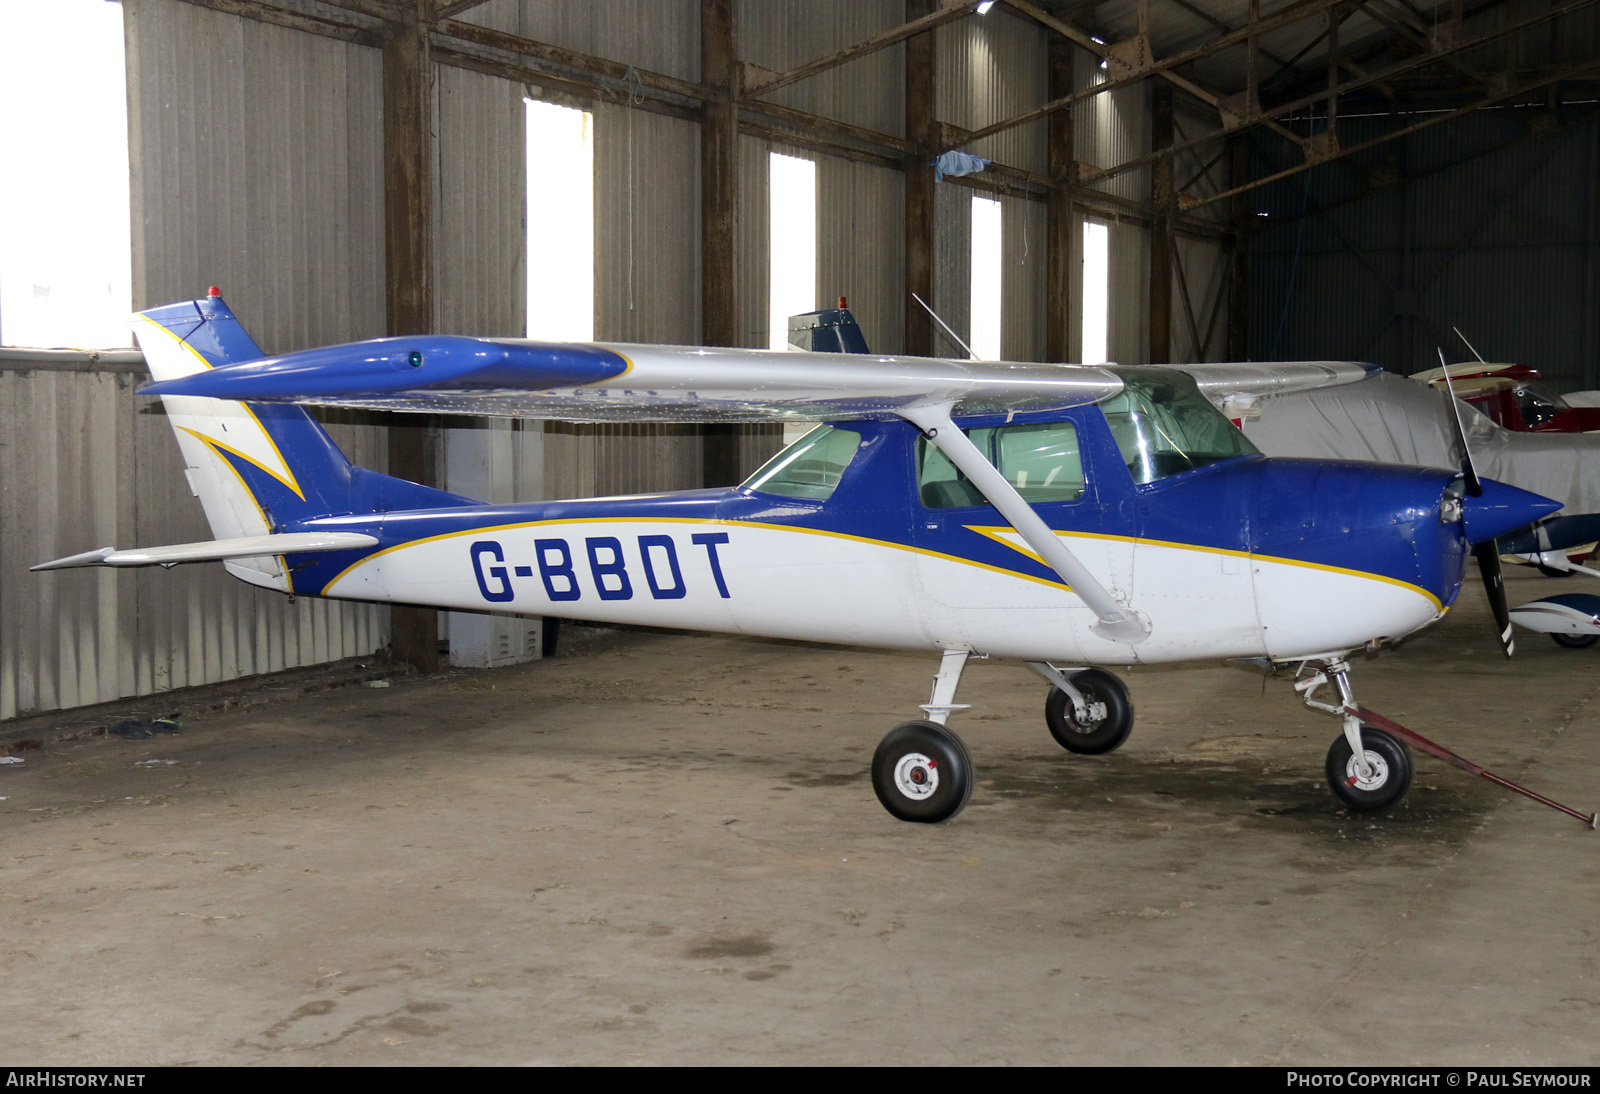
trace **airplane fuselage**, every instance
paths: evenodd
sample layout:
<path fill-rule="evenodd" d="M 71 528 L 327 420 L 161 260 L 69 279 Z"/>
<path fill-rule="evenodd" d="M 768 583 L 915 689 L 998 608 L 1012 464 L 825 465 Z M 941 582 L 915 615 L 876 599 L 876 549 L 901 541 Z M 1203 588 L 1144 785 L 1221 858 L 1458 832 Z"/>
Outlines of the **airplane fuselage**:
<path fill-rule="evenodd" d="M 786 484 L 760 475 L 741 488 L 530 504 L 469 506 L 314 519 L 282 529 L 359 531 L 379 538 L 377 550 L 288 558 L 295 593 L 913 649 L 963 649 L 994 656 L 1091 665 L 1248 656 L 1290 658 L 1353 648 L 1375 638 L 1397 638 L 1439 618 L 1458 593 L 1467 551 L 1458 525 L 1441 516 L 1441 498 L 1454 477 L 1450 471 L 1240 455 L 1138 484 L 1099 406 L 959 422 L 971 436 L 1027 439 L 1033 464 L 1013 473 L 1037 511 L 1102 583 L 1150 623 L 1150 637 L 1131 645 L 1094 634 L 1095 616 L 989 504 L 939 479 L 914 427 L 902 421 L 841 423 L 833 428 L 852 450 L 842 464 L 812 473 L 801 458 Z M 1076 448 L 1069 468 L 1040 436 L 1068 428 Z"/>

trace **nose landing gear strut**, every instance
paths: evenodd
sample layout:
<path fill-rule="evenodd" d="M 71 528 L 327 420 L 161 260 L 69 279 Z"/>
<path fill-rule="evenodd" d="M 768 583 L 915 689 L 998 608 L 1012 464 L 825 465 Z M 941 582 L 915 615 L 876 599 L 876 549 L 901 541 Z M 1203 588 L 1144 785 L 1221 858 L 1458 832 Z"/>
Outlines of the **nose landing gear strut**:
<path fill-rule="evenodd" d="M 1296 682 L 1294 686 L 1309 707 L 1342 717 L 1345 731 L 1330 747 L 1326 768 L 1330 788 L 1339 799 L 1354 809 L 1382 809 L 1401 799 L 1410 784 L 1412 768 L 1408 745 L 1572 817 L 1595 830 L 1600 814 L 1584 814 L 1495 774 L 1395 722 L 1356 703 L 1349 677 L 1350 666 L 1341 657 L 1321 662 L 1306 662 L 1301 668 L 1312 667 L 1314 674 Z M 1321 701 L 1313 697 L 1318 689 L 1331 682 L 1338 688 L 1341 702 L 1337 704 Z"/>

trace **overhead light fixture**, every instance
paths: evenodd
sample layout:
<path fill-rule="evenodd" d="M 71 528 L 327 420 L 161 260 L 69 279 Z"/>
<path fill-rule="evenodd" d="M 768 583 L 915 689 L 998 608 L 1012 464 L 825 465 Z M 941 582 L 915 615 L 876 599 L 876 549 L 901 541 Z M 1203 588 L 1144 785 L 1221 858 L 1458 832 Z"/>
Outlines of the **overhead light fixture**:
<path fill-rule="evenodd" d="M 995 4 L 996 0 L 982 0 L 977 5 L 975 10 L 978 15 L 986 15 Z"/>

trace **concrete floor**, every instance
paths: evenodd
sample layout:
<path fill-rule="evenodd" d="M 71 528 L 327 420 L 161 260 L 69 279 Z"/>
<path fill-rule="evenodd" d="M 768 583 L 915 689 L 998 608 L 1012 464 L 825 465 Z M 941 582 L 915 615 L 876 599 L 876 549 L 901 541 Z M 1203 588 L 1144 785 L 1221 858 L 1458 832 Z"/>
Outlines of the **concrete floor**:
<path fill-rule="evenodd" d="M 976 663 L 959 696 L 975 708 L 952 721 L 972 749 L 981 781 L 966 812 L 946 827 L 896 823 L 875 802 L 866 768 L 878 738 L 922 703 L 937 658 L 731 638 L 624 632 L 577 637 L 588 649 L 527 667 L 362 688 L 186 722 L 181 735 L 138 741 L 103 738 L 52 745 L 0 770 L 4 1056 L 14 1064 L 1435 1064 L 1600 1064 L 1600 946 L 1593 915 L 1600 884 L 1600 832 L 1423 756 L 1411 796 L 1389 814 L 1353 816 L 1338 809 L 1321 776 L 1336 720 L 1303 709 L 1286 682 L 1216 665 L 1130 671 L 1139 722 L 1127 746 L 1111 757 L 1075 757 L 1058 750 L 1042 726 L 1043 684 L 1017 664 Z M 1500 663 L 1477 589 L 1443 625 L 1357 668 L 1361 701 L 1499 773 L 1588 811 L 1600 804 L 1600 650 L 1570 651 L 1524 632 L 1517 662 Z M 1516 574 L 1511 603 L 1569 585 Z"/>

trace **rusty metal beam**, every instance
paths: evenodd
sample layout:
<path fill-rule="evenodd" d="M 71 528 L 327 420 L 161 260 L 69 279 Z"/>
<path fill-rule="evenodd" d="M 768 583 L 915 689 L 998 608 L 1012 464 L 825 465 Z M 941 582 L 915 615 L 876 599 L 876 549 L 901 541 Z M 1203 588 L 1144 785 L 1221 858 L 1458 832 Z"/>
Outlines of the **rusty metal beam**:
<path fill-rule="evenodd" d="M 1449 112 L 1430 116 L 1419 122 L 1376 138 L 1341 149 L 1335 158 L 1342 158 L 1376 147 L 1510 99 L 1535 91 L 1560 80 L 1600 75 L 1600 59 L 1582 62 L 1547 76 L 1511 87 L 1476 102 Z M 1320 164 L 1308 162 L 1189 203 L 1191 208 L 1211 204 L 1303 172 Z"/>
<path fill-rule="evenodd" d="M 701 85 L 522 36 L 447 18 L 436 25 L 435 30 L 448 38 L 536 60 L 565 69 L 606 77 L 617 82 L 636 81 L 641 89 L 699 103 L 707 97 L 707 88 Z"/>
<path fill-rule="evenodd" d="M 417 21 L 419 13 L 416 4 L 416 0 L 321 0 L 326 4 L 387 22 Z"/>
<path fill-rule="evenodd" d="M 1478 159 L 1492 156 L 1539 137 L 1568 130 L 1600 119 L 1600 107 L 1546 124 L 1532 124 L 1524 133 L 1422 171 L 1404 175 L 1397 174 L 1378 183 L 1370 183 L 1364 191 L 1293 214 L 1273 217 L 1266 221 L 1251 216 L 1240 228 L 1245 234 L 1255 235 L 1309 218 L 1320 216 L 1333 210 L 1377 194 L 1408 185 L 1412 182 L 1446 172 Z M 1236 186 L 1235 193 L 1243 192 Z"/>
<path fill-rule="evenodd" d="M 191 5 L 223 13 L 236 15 L 253 20 L 351 43 L 373 46 L 380 45 L 379 33 L 376 28 L 341 22 L 337 20 L 278 8 L 252 0 L 183 0 Z"/>
<path fill-rule="evenodd" d="M 1148 361 L 1153 364 L 1164 364 L 1172 361 L 1171 318 L 1175 244 L 1173 230 L 1176 191 L 1174 187 L 1173 160 L 1163 159 L 1151 174 L 1151 202 L 1158 212 L 1149 234 L 1149 279 L 1147 329 L 1149 342 Z M 1153 89 L 1151 109 L 1151 143 L 1156 148 L 1169 147 L 1175 139 L 1172 88 L 1158 85 Z"/>
<path fill-rule="evenodd" d="M 450 3 L 445 0 L 434 0 L 433 17 L 435 21 L 439 20 L 450 19 L 473 8 L 481 6 L 490 0 L 454 0 Z"/>
<path fill-rule="evenodd" d="M 1496 28 L 1473 39 L 1456 41 L 1431 54 L 1408 58 L 1329 89 L 1324 89 L 1262 112 L 1261 119 L 1280 117 L 1322 102 L 1331 94 L 1339 95 L 1439 61 L 1442 54 L 1468 50 L 1517 34 L 1532 27 L 1592 5 L 1600 0 L 1568 0 L 1566 4 L 1545 9 L 1519 21 Z M 1166 156 L 1177 154 L 1228 135 L 1229 130 L 1218 130 L 1192 140 L 1176 143 L 1169 149 L 1140 156 L 1111 167 L 1096 169 L 1085 176 L 1097 182 L 1155 162 Z M 1326 161 L 1327 157 L 1308 159 L 1308 165 Z M 1545 80 L 1532 86 L 1541 87 L 1551 81 Z M 1498 95 L 1489 101 L 1500 101 L 1506 96 Z M 1214 196 L 1203 200 L 1200 204 L 1216 200 Z M 1556 78 L 1570 78 L 1563 74 Z"/>
<path fill-rule="evenodd" d="M 912 149 L 905 159 L 903 274 L 905 293 L 914 293 L 935 310 L 939 306 L 934 294 L 936 241 L 935 182 L 931 161 L 938 153 L 937 143 L 940 131 L 935 118 L 936 88 L 936 53 L 934 36 L 924 35 L 908 39 L 905 48 L 905 81 L 904 106 L 905 132 Z M 933 323 L 923 309 L 905 301 L 902 353 L 919 356 L 933 356 L 935 339 Z M 907 0 L 905 13 L 916 21 L 935 13 L 933 0 Z"/>
<path fill-rule="evenodd" d="M 770 72 L 747 65 L 743 88 L 746 99 L 761 96 L 861 57 L 866 56 L 972 13 L 975 7 L 975 0 L 940 0 L 940 7 L 936 10 L 889 29 L 863 41 L 811 60 L 781 73 Z"/>
<path fill-rule="evenodd" d="M 700 0 L 701 71 L 708 88 L 701 126 L 700 155 L 701 342 L 707 345 L 736 347 L 741 344 L 740 303 L 737 278 L 738 160 L 738 118 L 739 74 L 735 43 L 734 0 Z M 701 428 L 702 485 L 709 487 L 732 486 L 740 480 L 740 426 L 710 425 Z"/>
<path fill-rule="evenodd" d="M 1073 305 L 1074 259 L 1079 257 L 1078 230 L 1071 185 L 1076 181 L 1074 126 L 1071 112 L 1056 112 L 1047 121 L 1048 173 L 1055 183 L 1046 200 L 1045 360 L 1063 362 L 1075 359 L 1081 342 L 1077 327 L 1081 321 Z M 1053 96 L 1071 91 L 1073 83 L 1073 50 L 1065 37 L 1053 36 L 1047 39 L 1048 93 Z"/>
<path fill-rule="evenodd" d="M 389 24 L 382 47 L 386 333 L 392 336 L 428 333 L 434 329 L 434 286 L 432 157 L 433 68 L 425 25 L 414 20 Z M 430 609 L 396 606 L 391 609 L 391 647 L 396 658 L 428 673 L 438 668 L 438 613 Z M 411 422 L 390 421 L 388 431 L 388 473 L 423 484 L 430 480 L 431 431 L 427 419 Z"/>
<path fill-rule="evenodd" d="M 1050 15 L 1026 0 L 1006 0 L 1009 4 L 1028 15 L 1044 26 L 1059 33 L 1108 61 L 1114 74 L 1119 67 L 1128 68 L 1127 57 L 1129 51 L 1143 58 L 1149 57 L 1147 0 L 1142 0 L 1139 10 L 1141 29 L 1135 39 L 1133 51 L 1121 49 L 1127 43 L 1118 43 L 1116 47 L 1097 41 L 1094 37 Z M 1142 64 L 1133 64 L 1130 70 L 1136 73 L 1150 71 L 1213 108 L 1226 121 L 1227 117 L 1222 96 L 1166 68 L 1149 70 Z M 1299 136 L 1280 126 L 1272 125 L 1281 135 L 1297 144 L 1301 142 Z"/>
<path fill-rule="evenodd" d="M 1141 82 L 1147 77 L 1157 75 L 1247 39 L 1252 33 L 1259 34 L 1320 14 L 1339 0 L 1297 0 L 1287 7 L 1251 25 L 1220 36 L 1201 45 L 1160 60 L 1152 59 L 1142 66 L 1090 88 L 1054 99 L 1042 105 L 972 132 L 962 141 L 963 145 L 1026 123 L 1112 90 Z M 1105 48 L 1091 43 L 1090 48 L 1097 50 Z M 1019 0 L 1006 0 L 1015 5 Z"/>

